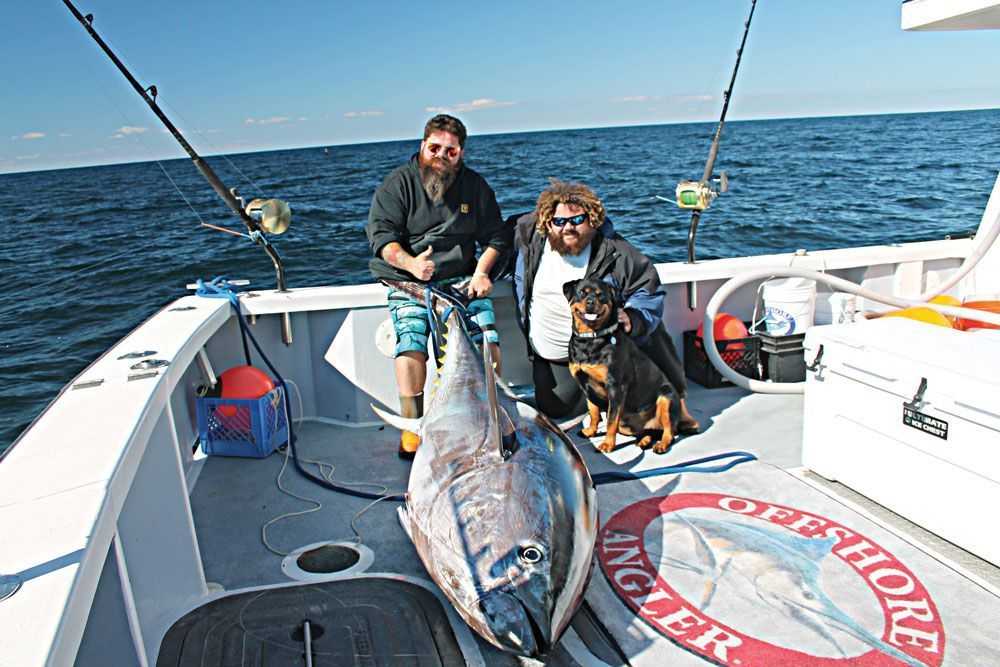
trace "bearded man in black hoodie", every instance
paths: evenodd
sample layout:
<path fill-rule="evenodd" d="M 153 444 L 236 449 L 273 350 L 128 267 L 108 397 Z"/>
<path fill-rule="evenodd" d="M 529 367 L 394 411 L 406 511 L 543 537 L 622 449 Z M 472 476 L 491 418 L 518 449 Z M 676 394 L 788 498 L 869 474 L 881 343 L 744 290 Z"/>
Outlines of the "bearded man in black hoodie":
<path fill-rule="evenodd" d="M 494 192 L 481 176 L 463 163 L 467 131 L 461 120 L 441 113 L 427 121 L 418 153 L 387 176 L 374 194 L 366 231 L 373 255 L 370 265 L 374 277 L 460 287 L 471 300 L 468 309 L 490 347 L 495 361 L 499 365 L 499 343 L 491 301 L 487 298 L 493 288 L 493 274 L 501 257 L 508 253 L 512 242 L 512 228 L 503 222 Z M 395 368 L 402 417 L 419 418 L 423 413 L 423 389 L 426 378 L 428 323 L 424 304 L 393 288 L 387 298 L 397 338 Z M 412 458 L 419 444 L 419 436 L 404 430 L 398 451 L 402 458 Z"/>

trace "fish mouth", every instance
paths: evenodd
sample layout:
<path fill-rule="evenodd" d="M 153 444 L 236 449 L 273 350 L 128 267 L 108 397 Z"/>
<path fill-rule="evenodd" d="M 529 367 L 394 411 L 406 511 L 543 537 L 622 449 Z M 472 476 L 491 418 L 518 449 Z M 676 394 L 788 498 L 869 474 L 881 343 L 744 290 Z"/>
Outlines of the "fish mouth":
<path fill-rule="evenodd" d="M 551 632 L 546 630 L 550 624 L 543 619 L 538 619 L 523 601 L 508 592 L 494 592 L 480 599 L 479 606 L 486 620 L 492 643 L 502 650 L 526 657 L 535 658 L 545 657 L 552 648 Z"/>

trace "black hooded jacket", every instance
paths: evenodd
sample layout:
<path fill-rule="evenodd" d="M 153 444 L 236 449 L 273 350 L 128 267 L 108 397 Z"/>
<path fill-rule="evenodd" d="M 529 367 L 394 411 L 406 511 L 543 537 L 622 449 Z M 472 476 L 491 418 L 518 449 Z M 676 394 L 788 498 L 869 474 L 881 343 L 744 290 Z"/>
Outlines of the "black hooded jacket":
<path fill-rule="evenodd" d="M 423 188 L 416 153 L 408 162 L 391 172 L 374 192 L 366 232 L 373 255 L 370 261 L 370 269 L 375 278 L 414 280 L 413 275 L 392 266 L 381 257 L 382 249 L 391 242 L 398 242 L 406 252 L 416 257 L 429 246 L 434 247 L 430 259 L 436 264 L 432 281 L 471 275 L 475 269 L 477 244 L 480 248 L 494 247 L 504 256 L 508 254 L 512 240 L 512 229 L 502 219 L 494 192 L 478 173 L 463 164 L 440 204 L 433 203 Z"/>

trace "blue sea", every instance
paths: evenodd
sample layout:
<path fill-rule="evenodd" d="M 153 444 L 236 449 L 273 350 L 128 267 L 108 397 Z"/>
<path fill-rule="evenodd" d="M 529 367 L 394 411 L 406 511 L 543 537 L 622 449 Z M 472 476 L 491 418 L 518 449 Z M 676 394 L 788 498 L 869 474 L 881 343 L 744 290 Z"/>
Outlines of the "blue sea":
<path fill-rule="evenodd" d="M 245 240 L 200 227 L 200 222 L 237 227 L 238 223 L 186 158 L 167 161 L 0 175 L 0 210 L 4 232 L 0 240 L 0 263 L 5 289 L 0 299 L 0 448 L 5 449 L 67 382 L 118 339 L 166 303 L 185 294 L 185 285 L 200 277 L 250 278 L 259 288 L 273 287 L 273 270 L 264 253 Z M 703 216 L 698 236 L 699 259 L 927 240 L 974 233 L 1000 166 L 1000 110 L 732 122 L 726 125 L 716 169 L 728 172 L 730 187 Z M 469 137 L 466 162 L 486 177 L 495 190 L 504 215 L 530 210 L 550 177 L 583 181 L 598 191 L 619 231 L 656 261 L 684 261 L 690 214 L 657 199 L 657 194 L 672 199 L 677 180 L 701 178 L 715 123 L 538 132 Z M 244 196 L 280 197 L 290 201 L 295 219 L 289 232 L 275 240 L 292 287 L 368 282 L 368 248 L 363 231 L 372 192 L 384 175 L 416 151 L 417 140 L 219 156 L 207 159 L 229 187 L 238 186 Z"/>

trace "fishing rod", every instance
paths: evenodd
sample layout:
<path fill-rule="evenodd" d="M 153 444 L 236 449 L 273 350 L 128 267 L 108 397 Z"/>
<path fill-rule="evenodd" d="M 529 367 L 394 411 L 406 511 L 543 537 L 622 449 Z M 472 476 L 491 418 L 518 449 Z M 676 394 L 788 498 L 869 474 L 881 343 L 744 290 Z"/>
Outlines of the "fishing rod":
<path fill-rule="evenodd" d="M 236 189 L 227 188 L 211 167 L 204 161 L 160 108 L 156 101 L 158 93 L 155 85 L 144 88 L 93 28 L 94 14 L 82 15 L 70 0 L 62 0 L 68 9 L 115 65 L 193 161 L 195 166 L 216 193 L 246 226 L 248 233 L 244 234 L 222 227 L 202 223 L 205 227 L 246 237 L 262 247 L 272 262 L 276 273 L 277 291 L 288 292 L 284 266 L 276 250 L 267 238 L 266 233 L 280 234 L 286 231 L 291 222 L 291 213 L 287 202 L 275 199 L 254 199 L 247 203 L 237 194 Z M 282 339 L 286 345 L 291 345 L 292 339 L 290 313 L 282 313 Z"/>
<path fill-rule="evenodd" d="M 676 190 L 676 201 L 679 207 L 693 210 L 687 239 L 687 263 L 696 263 L 695 248 L 695 240 L 702 211 L 708 208 L 719 194 L 728 190 L 728 179 L 725 172 L 721 172 L 718 179 L 713 179 L 713 172 L 728 108 L 750 27 L 757 0 L 752 0 L 750 9 L 728 89 L 723 92 L 724 102 L 719 122 L 716 129 L 702 176 L 700 181 L 683 181 L 678 184 Z M 697 307 L 697 298 L 696 283 L 690 281 L 687 285 L 688 306 L 691 311 Z M 719 190 L 714 189 L 713 182 L 718 182 Z"/>

